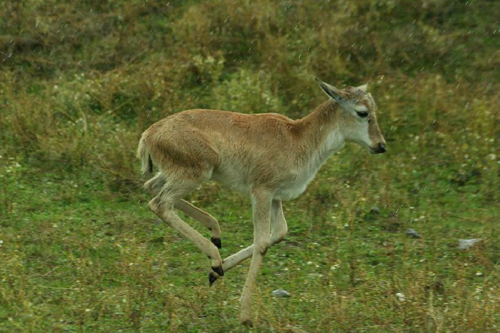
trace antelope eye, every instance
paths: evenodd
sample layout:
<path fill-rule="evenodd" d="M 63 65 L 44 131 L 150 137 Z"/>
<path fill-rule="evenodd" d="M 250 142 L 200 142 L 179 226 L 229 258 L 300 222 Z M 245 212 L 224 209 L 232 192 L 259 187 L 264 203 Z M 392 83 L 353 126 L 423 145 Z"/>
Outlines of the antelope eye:
<path fill-rule="evenodd" d="M 368 112 L 364 111 L 358 111 L 357 114 L 359 117 L 364 118 L 368 116 Z"/>

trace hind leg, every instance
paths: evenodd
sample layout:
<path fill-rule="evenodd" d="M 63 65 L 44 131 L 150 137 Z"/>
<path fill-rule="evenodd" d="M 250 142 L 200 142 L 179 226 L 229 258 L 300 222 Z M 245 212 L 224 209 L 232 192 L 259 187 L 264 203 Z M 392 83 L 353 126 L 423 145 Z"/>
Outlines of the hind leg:
<path fill-rule="evenodd" d="M 211 231 L 211 240 L 214 245 L 216 245 L 220 250 L 221 246 L 221 230 L 218 221 L 212 216 L 204 211 L 200 209 L 188 202 L 184 200 L 180 200 L 175 204 L 175 208 L 179 209 L 187 215 L 196 220 L 200 222 L 205 226 Z"/>
<path fill-rule="evenodd" d="M 175 203 L 175 207 L 183 212 L 187 215 L 201 223 L 210 230 L 212 235 L 210 240 L 219 248 L 221 248 L 221 230 L 218 221 L 214 217 L 193 205 L 182 199 Z M 160 192 L 165 185 L 167 180 L 164 174 L 159 173 L 144 184 L 144 188 L 152 193 L 156 196 Z"/>
<path fill-rule="evenodd" d="M 157 195 L 148 204 L 149 209 L 153 212 L 168 225 L 175 229 L 185 237 L 192 241 L 211 261 L 212 270 L 219 276 L 223 276 L 222 261 L 218 248 L 210 241 L 204 237 L 180 218 L 174 210 L 174 206 L 186 195 L 196 188 L 202 182 L 198 180 L 187 182 L 167 182 Z"/>
<path fill-rule="evenodd" d="M 166 181 L 166 179 L 165 175 L 160 172 L 158 172 L 154 177 L 150 179 L 144 184 L 144 188 L 148 191 L 152 193 L 156 196 L 162 189 L 165 185 Z"/>

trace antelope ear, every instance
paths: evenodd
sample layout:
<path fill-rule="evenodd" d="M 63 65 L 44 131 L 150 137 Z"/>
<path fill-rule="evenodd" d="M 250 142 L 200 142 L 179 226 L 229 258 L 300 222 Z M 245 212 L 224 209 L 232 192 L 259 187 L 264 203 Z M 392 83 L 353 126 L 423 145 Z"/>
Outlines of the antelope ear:
<path fill-rule="evenodd" d="M 367 88 L 368 88 L 367 84 L 366 84 L 359 86 L 356 88 L 364 92 L 365 93 L 367 92 Z"/>
<path fill-rule="evenodd" d="M 324 82 L 323 82 L 317 78 L 315 78 L 317 83 L 323 91 L 326 94 L 331 98 L 340 103 L 340 102 L 344 102 L 344 100 L 339 90 L 336 88 Z"/>

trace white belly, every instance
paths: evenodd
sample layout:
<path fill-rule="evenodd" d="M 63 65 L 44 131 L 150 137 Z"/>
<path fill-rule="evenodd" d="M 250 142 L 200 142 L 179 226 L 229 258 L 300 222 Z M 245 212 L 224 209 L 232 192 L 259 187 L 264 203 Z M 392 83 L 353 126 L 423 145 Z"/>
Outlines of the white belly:
<path fill-rule="evenodd" d="M 291 181 L 283 182 L 281 185 L 276 191 L 275 195 L 275 199 L 282 200 L 289 200 L 297 197 L 304 192 L 309 182 L 313 179 L 316 172 L 310 174 L 303 172 L 294 177 L 290 177 Z M 227 188 L 245 194 L 250 194 L 250 187 L 249 180 L 246 174 L 240 170 L 234 169 L 227 169 L 222 172 L 213 173 L 212 179 L 222 184 Z"/>
<path fill-rule="evenodd" d="M 297 184 L 293 183 L 295 184 L 290 184 L 290 186 L 286 186 L 275 194 L 275 199 L 285 201 L 294 199 L 301 195 L 306 189 L 307 185 L 307 183 L 301 184 Z"/>
<path fill-rule="evenodd" d="M 218 170 L 212 174 L 212 179 L 220 183 L 226 187 L 237 192 L 245 194 L 250 194 L 250 187 L 248 174 L 249 174 L 248 170 L 243 167 L 237 163 L 226 163 L 223 168 Z"/>

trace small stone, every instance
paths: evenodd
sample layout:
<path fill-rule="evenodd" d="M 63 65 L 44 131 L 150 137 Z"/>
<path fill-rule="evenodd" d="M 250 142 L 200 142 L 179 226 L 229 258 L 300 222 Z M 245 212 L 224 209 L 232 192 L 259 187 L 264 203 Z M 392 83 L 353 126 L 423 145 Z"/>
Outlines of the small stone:
<path fill-rule="evenodd" d="M 290 297 L 290 293 L 285 290 L 281 289 L 277 289 L 272 292 L 272 296 L 280 298 L 288 298 Z"/>
<path fill-rule="evenodd" d="M 458 242 L 459 242 L 458 247 L 459 250 L 466 250 L 470 248 L 475 244 L 483 240 L 481 239 L 459 239 Z"/>
<path fill-rule="evenodd" d="M 406 233 L 407 236 L 413 238 L 421 238 L 421 236 L 413 229 L 411 228 L 407 230 Z"/>
<path fill-rule="evenodd" d="M 377 206 L 373 206 L 370 210 L 370 214 L 372 214 L 376 215 L 380 214 L 380 210 Z"/>

